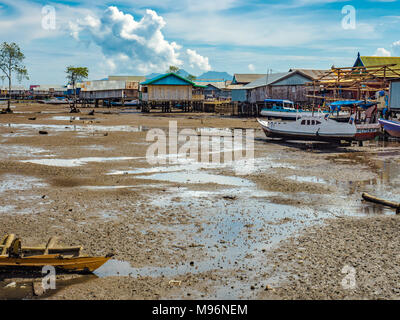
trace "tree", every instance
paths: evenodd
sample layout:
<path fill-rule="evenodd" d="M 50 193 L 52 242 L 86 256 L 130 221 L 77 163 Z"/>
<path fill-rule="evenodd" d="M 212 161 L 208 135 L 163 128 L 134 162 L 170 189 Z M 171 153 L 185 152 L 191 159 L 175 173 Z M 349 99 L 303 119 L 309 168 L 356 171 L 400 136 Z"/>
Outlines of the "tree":
<path fill-rule="evenodd" d="M 84 81 L 82 80 L 88 78 L 88 74 L 89 72 L 87 67 L 76 67 L 70 66 L 66 68 L 67 79 L 70 85 L 72 85 L 73 89 L 74 96 L 73 105 L 71 108 L 71 112 L 78 112 L 76 105 L 77 98 L 76 97 L 76 83 L 79 82 Z"/>
<path fill-rule="evenodd" d="M 23 62 L 25 55 L 21 51 L 20 47 L 15 43 L 11 43 L 3 42 L 0 47 L 0 71 L 3 73 L 0 77 L 2 80 L 7 79 L 9 84 L 8 87 L 9 96 L 8 105 L 6 112 L 11 112 L 10 103 L 11 99 L 11 95 L 12 77 L 15 73 L 19 82 L 23 79 L 29 79 L 27 70 Z"/>
<path fill-rule="evenodd" d="M 188 79 L 189 81 L 193 81 L 192 82 L 196 80 L 198 78 L 195 76 L 190 74 L 185 78 Z"/>
<path fill-rule="evenodd" d="M 165 72 L 170 73 L 177 73 L 180 69 L 179 67 L 175 66 L 170 66 L 168 70 Z"/>

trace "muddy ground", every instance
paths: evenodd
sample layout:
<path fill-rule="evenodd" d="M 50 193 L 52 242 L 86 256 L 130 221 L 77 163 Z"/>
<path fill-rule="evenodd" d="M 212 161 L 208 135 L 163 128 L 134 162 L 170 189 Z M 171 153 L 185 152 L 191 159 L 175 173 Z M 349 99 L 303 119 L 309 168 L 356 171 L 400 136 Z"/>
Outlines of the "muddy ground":
<path fill-rule="evenodd" d="M 157 113 L 143 114 L 132 108 L 96 109 L 95 116 L 88 116 L 90 109 L 81 109 L 81 114 L 71 115 L 66 107 L 29 104 L 15 106 L 13 115 L 0 115 L 0 234 L 13 233 L 22 238 L 24 245 L 44 245 L 51 236 L 60 236 L 64 245 L 83 245 L 85 254 L 98 256 L 113 253 L 115 257 L 90 276 L 58 276 L 57 288 L 39 296 L 33 294 L 33 283 L 41 280 L 7 275 L 0 282 L 0 298 L 63 299 L 369 299 L 398 299 L 400 291 L 398 283 L 399 266 L 397 234 L 400 224 L 393 210 L 361 202 L 361 193 L 365 191 L 400 203 L 400 145 L 395 143 L 371 142 L 364 145 L 333 148 L 323 144 L 271 141 L 264 136 L 255 119 L 223 117 L 212 114 L 178 113 L 167 114 Z M 179 131 L 186 129 L 186 134 L 200 141 L 200 135 L 221 144 L 220 152 L 211 153 L 201 146 L 198 157 L 205 156 L 201 163 L 176 152 L 156 157 L 156 163 L 149 163 L 146 153 L 154 142 L 150 138 L 155 129 L 161 129 L 168 142 L 170 122 L 176 121 Z M 254 164 L 234 157 L 232 162 L 226 164 L 224 156 L 243 149 L 240 144 L 224 144 L 226 137 L 231 137 L 235 129 L 254 129 Z M 217 155 L 221 163 L 209 163 L 213 156 Z M 185 142 L 179 140 L 178 151 Z"/>

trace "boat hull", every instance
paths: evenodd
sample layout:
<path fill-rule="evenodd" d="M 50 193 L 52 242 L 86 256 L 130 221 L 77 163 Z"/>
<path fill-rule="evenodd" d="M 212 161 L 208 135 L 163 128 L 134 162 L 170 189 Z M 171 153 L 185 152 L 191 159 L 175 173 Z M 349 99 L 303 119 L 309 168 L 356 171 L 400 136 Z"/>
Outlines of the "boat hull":
<path fill-rule="evenodd" d="M 100 267 L 111 258 L 109 257 L 83 257 L 63 258 L 58 255 L 42 255 L 38 256 L 33 256 L 25 258 L 20 258 L 0 257 L 0 272 L 20 272 L 24 273 L 29 272 L 40 272 L 44 266 L 52 266 L 58 271 L 64 273 L 91 273 Z"/>
<path fill-rule="evenodd" d="M 263 130 L 267 137 L 279 138 L 296 140 L 317 141 L 322 141 L 339 143 L 343 140 L 348 141 L 353 141 L 357 130 L 355 126 L 348 124 L 341 124 L 331 119 L 328 125 L 322 121 L 328 121 L 328 120 L 321 118 L 309 118 L 318 121 L 320 125 L 306 126 L 298 124 L 300 121 L 305 122 L 301 119 L 295 122 L 267 122 L 258 120 Z"/>
<path fill-rule="evenodd" d="M 346 136 L 340 136 L 342 137 L 334 136 L 330 136 L 324 135 L 326 136 L 299 133 L 295 133 L 277 132 L 269 130 L 265 128 L 262 129 L 267 137 L 275 138 L 290 139 L 294 140 L 315 141 L 319 141 L 330 142 L 339 143 L 344 140 L 345 141 L 349 141 L 353 140 L 352 137 Z"/>
<path fill-rule="evenodd" d="M 395 137 L 400 138 L 400 122 L 396 121 L 390 120 L 379 119 L 379 123 L 383 126 L 385 131 L 390 135 L 393 137 Z"/>
<path fill-rule="evenodd" d="M 381 134 L 381 127 L 379 123 L 375 124 L 356 125 L 357 129 L 357 131 L 355 135 L 355 140 L 360 141 L 374 140 L 375 138 Z"/>

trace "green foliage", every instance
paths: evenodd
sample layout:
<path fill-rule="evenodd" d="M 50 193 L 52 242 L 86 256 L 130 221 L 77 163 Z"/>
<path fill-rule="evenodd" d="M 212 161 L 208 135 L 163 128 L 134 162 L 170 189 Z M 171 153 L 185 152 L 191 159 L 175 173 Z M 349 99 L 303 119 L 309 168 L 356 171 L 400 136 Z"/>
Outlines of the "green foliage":
<path fill-rule="evenodd" d="M 185 78 L 188 79 L 189 81 L 193 81 L 192 82 L 196 80 L 198 78 L 195 76 L 190 74 Z"/>
<path fill-rule="evenodd" d="M 18 80 L 22 82 L 22 79 L 29 79 L 28 75 L 28 71 L 23 63 L 25 56 L 21 51 L 20 47 L 15 43 L 11 43 L 3 42 L 0 46 L 0 70 L 2 73 L 1 77 L 3 80 L 7 78 L 11 87 L 12 75 L 16 74 Z"/>
<path fill-rule="evenodd" d="M 170 66 L 168 70 L 165 72 L 170 73 L 177 73 L 180 69 L 179 67 L 175 66 Z"/>
<path fill-rule="evenodd" d="M 67 77 L 66 77 L 70 84 L 71 84 L 74 88 L 76 83 L 81 81 L 84 79 L 88 78 L 89 71 L 87 67 L 78 67 L 68 66 L 66 70 Z"/>

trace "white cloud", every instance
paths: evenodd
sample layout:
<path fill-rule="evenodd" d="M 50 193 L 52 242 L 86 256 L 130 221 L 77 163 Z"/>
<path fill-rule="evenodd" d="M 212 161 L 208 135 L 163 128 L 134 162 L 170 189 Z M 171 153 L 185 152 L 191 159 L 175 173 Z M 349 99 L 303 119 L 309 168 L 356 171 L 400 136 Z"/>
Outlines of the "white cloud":
<path fill-rule="evenodd" d="M 387 50 L 384 48 L 378 48 L 375 53 L 374 56 L 389 57 L 391 56 L 391 52 Z"/>
<path fill-rule="evenodd" d="M 210 71 L 211 69 L 211 67 L 209 63 L 209 59 L 198 54 L 195 50 L 187 49 L 186 52 L 188 56 L 190 65 L 193 68 L 197 67 L 201 70 L 204 71 Z"/>
<path fill-rule="evenodd" d="M 134 17 L 121 11 L 116 7 L 112 6 L 105 10 L 101 18 L 94 17 L 90 15 L 75 22 L 70 22 L 70 33 L 74 38 L 83 42 L 93 42 L 101 48 L 102 52 L 107 59 L 107 64 L 115 69 L 126 70 L 138 70 L 144 73 L 152 71 L 157 71 L 166 70 L 170 65 L 181 66 L 184 62 L 179 59 L 181 46 L 174 42 L 168 42 L 164 37 L 162 30 L 166 24 L 163 18 L 153 10 L 147 9 L 143 17 L 140 21 L 135 21 Z"/>
<path fill-rule="evenodd" d="M 248 69 L 252 72 L 256 71 L 255 70 L 255 66 L 253 64 L 249 64 L 248 67 Z"/>

